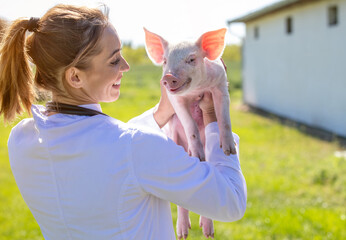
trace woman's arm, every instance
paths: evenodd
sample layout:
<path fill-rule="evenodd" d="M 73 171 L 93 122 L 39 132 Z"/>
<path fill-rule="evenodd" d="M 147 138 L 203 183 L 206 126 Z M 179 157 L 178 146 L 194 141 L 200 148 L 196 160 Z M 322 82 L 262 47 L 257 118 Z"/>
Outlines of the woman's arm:
<path fill-rule="evenodd" d="M 161 93 L 161 97 L 159 102 L 155 107 L 153 112 L 154 118 L 159 127 L 162 128 L 168 122 L 175 112 L 168 98 L 166 89 L 165 88 L 162 83 L 162 81 L 160 81 Z"/>
<path fill-rule="evenodd" d="M 161 97 L 159 103 L 153 108 L 148 110 L 142 114 L 130 120 L 129 123 L 134 124 L 138 126 L 144 127 L 148 127 L 152 129 L 159 130 L 168 122 L 175 112 L 168 98 L 166 90 L 161 81 L 160 80 L 161 92 Z"/>
<path fill-rule="evenodd" d="M 220 147 L 218 126 L 216 122 L 211 122 L 206 127 L 206 154 L 207 162 L 200 162 L 198 158 L 188 156 L 182 147 L 176 145 L 173 141 L 162 135 L 151 133 L 146 133 L 138 131 L 133 137 L 131 148 L 134 173 L 141 188 L 148 193 L 176 204 L 204 216 L 221 221 L 234 221 L 239 219 L 243 216 L 246 206 L 246 187 L 245 180 L 241 171 L 239 160 L 239 155 L 234 155 L 226 156 Z M 238 148 L 239 144 L 239 140 L 238 136 L 234 135 Z"/>

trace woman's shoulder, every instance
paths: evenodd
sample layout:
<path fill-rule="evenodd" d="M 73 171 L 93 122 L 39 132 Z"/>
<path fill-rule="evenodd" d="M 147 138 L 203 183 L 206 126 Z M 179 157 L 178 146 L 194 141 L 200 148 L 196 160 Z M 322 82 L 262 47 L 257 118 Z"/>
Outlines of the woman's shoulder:
<path fill-rule="evenodd" d="M 14 126 L 11 130 L 9 137 L 8 143 L 10 143 L 15 140 L 22 139 L 28 136 L 33 136 L 35 133 L 35 128 L 34 119 L 32 118 L 26 118 L 24 119 L 23 119 Z"/>
<path fill-rule="evenodd" d="M 12 130 L 10 136 L 11 139 L 29 138 L 47 131 L 56 135 L 68 132 L 72 134 L 74 132 L 89 134 L 94 134 L 103 135 L 105 140 L 108 138 L 113 139 L 122 138 L 126 138 L 132 141 L 139 142 L 149 142 L 158 141 L 167 140 L 167 137 L 161 131 L 149 124 L 139 124 L 144 121 L 136 121 L 138 122 L 131 121 L 127 123 L 109 116 L 99 115 L 90 117 L 67 116 L 59 114 L 53 115 L 49 117 L 43 114 L 44 108 L 40 106 L 33 106 L 32 110 L 33 118 L 27 118 L 20 121 Z"/>
<path fill-rule="evenodd" d="M 118 131 L 122 132 L 122 135 L 129 135 L 133 141 L 137 141 L 146 140 L 151 141 L 148 139 L 163 139 L 163 140 L 167 139 L 166 135 L 164 135 L 164 133 L 159 131 L 155 128 L 153 128 L 149 126 L 140 125 L 132 122 L 125 123 L 119 120 L 112 118 L 108 117 L 110 118 L 107 118 L 107 123 L 110 128 L 114 128 L 114 127 L 118 129 Z"/>
<path fill-rule="evenodd" d="M 32 118 L 25 118 L 23 119 L 16 124 L 12 129 L 13 130 L 19 129 L 24 130 L 32 130 L 32 129 L 34 125 L 34 119 Z"/>
<path fill-rule="evenodd" d="M 149 127 L 145 127 L 141 125 L 135 124 L 131 122 L 124 122 L 115 118 L 108 116 L 99 115 L 91 118 L 94 120 L 90 119 L 93 123 L 89 123 L 93 126 L 95 132 L 96 131 L 104 133 L 105 138 L 109 137 L 112 139 L 120 139 L 132 142 L 136 142 L 141 140 L 143 138 L 149 140 L 151 138 L 160 136 L 162 139 L 163 135 L 154 130 Z"/>

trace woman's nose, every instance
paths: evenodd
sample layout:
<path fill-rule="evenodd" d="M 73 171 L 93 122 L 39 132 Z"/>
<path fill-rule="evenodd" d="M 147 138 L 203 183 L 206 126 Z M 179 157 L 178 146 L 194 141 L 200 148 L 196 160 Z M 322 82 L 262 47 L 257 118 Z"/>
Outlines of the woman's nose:
<path fill-rule="evenodd" d="M 122 72 L 126 72 L 129 71 L 130 67 L 127 61 L 123 58 L 123 66 L 122 64 L 121 70 Z"/>

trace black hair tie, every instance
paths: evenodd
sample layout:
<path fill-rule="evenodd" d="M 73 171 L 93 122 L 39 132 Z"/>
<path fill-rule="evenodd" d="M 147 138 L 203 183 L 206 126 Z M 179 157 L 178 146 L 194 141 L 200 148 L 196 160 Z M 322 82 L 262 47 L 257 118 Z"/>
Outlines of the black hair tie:
<path fill-rule="evenodd" d="M 37 18 L 31 17 L 28 22 L 27 25 L 27 30 L 31 32 L 37 32 L 37 30 L 39 26 L 38 21 L 39 23 L 40 18 Z"/>

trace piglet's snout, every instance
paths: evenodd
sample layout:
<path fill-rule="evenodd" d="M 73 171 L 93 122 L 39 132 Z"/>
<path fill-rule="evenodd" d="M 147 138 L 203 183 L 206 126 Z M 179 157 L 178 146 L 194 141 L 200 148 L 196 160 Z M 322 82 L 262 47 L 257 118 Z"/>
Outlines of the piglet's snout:
<path fill-rule="evenodd" d="M 163 76 L 162 81 L 163 85 L 164 85 L 170 89 L 175 89 L 180 87 L 183 83 L 182 81 L 173 75 L 171 74 L 167 74 Z"/>

